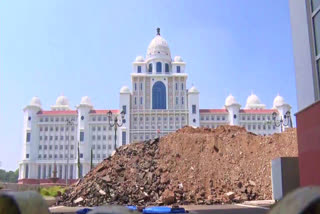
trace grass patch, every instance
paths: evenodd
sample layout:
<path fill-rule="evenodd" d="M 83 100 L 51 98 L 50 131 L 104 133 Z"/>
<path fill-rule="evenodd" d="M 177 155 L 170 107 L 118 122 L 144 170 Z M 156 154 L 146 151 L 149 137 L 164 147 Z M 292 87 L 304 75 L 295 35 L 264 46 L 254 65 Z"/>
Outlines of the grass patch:
<path fill-rule="evenodd" d="M 58 194 L 59 191 L 62 195 L 65 191 L 65 188 L 60 186 L 53 186 L 51 187 L 44 187 L 40 188 L 40 194 L 43 196 L 49 196 L 56 197 Z"/>

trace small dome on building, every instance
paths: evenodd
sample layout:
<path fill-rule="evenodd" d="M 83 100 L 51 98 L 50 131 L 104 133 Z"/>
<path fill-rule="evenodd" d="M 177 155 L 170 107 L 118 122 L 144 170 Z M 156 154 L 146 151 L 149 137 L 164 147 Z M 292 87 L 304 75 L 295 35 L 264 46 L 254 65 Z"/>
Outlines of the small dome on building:
<path fill-rule="evenodd" d="M 261 103 L 257 95 L 253 94 L 251 94 L 247 99 L 246 105 L 254 105 L 261 104 Z"/>
<path fill-rule="evenodd" d="M 137 56 L 135 60 L 137 62 L 144 62 L 144 58 L 141 56 Z"/>
<path fill-rule="evenodd" d="M 273 102 L 273 108 L 275 108 L 283 105 L 286 104 L 283 97 L 278 94 L 275 98 Z"/>
<path fill-rule="evenodd" d="M 81 105 L 85 105 L 92 106 L 91 99 L 87 96 L 85 96 L 81 98 L 81 102 L 80 103 Z"/>
<path fill-rule="evenodd" d="M 194 86 L 192 86 L 188 91 L 188 93 L 199 93 L 198 89 Z"/>
<path fill-rule="evenodd" d="M 130 89 L 126 86 L 124 86 L 120 89 L 120 93 L 130 93 Z"/>
<path fill-rule="evenodd" d="M 247 99 L 247 100 L 246 104 L 245 109 L 265 109 L 265 105 L 260 102 L 260 100 L 257 95 L 256 95 L 252 93 Z"/>
<path fill-rule="evenodd" d="M 35 97 L 32 98 L 30 102 L 30 106 L 36 106 L 41 108 L 41 102 L 39 98 L 35 96 Z"/>
<path fill-rule="evenodd" d="M 160 29 L 158 28 L 157 30 L 157 34 L 154 38 L 150 43 L 147 50 L 147 57 L 149 57 L 153 55 L 161 55 L 167 57 L 171 59 L 171 55 L 169 47 L 167 42 L 164 38 L 160 36 Z"/>
<path fill-rule="evenodd" d="M 182 56 L 175 56 L 174 58 L 174 62 L 183 62 L 182 58 L 180 57 Z"/>
<path fill-rule="evenodd" d="M 225 102 L 225 106 L 230 106 L 234 104 L 238 104 L 235 98 L 235 97 L 230 94 L 226 99 Z"/>
<path fill-rule="evenodd" d="M 68 97 L 61 95 L 63 96 L 59 96 L 56 100 L 56 106 L 69 106 L 69 102 L 67 98 Z"/>

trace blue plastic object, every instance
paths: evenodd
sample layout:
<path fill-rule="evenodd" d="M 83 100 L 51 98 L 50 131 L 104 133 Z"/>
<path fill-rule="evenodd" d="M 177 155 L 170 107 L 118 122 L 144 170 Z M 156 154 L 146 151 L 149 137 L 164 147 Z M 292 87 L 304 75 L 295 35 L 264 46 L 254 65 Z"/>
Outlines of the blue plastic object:
<path fill-rule="evenodd" d="M 172 208 L 171 211 L 171 213 L 186 213 L 185 209 L 183 208 Z"/>
<path fill-rule="evenodd" d="M 87 214 L 88 212 L 92 210 L 93 209 L 85 208 L 83 209 L 81 209 L 77 211 L 76 210 L 76 214 Z"/>
<path fill-rule="evenodd" d="M 171 213 L 171 208 L 169 207 L 148 207 L 144 209 L 143 208 L 143 213 L 148 214 L 156 214 L 167 213 Z"/>
<path fill-rule="evenodd" d="M 130 210 L 136 211 L 137 209 L 137 207 L 135 206 L 125 206 Z"/>
<path fill-rule="evenodd" d="M 186 213 L 185 209 L 183 208 L 174 208 L 166 207 L 160 206 L 162 207 L 150 207 L 143 209 L 143 213 L 148 214 L 162 214 L 179 213 Z"/>

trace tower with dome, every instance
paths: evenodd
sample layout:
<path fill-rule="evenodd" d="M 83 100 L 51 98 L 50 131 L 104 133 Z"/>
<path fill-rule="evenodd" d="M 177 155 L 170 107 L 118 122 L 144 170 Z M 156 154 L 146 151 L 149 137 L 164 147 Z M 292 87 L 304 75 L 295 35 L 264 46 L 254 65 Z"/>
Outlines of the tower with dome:
<path fill-rule="evenodd" d="M 187 80 L 186 65 L 181 56 L 172 57 L 168 43 L 160 34 L 160 29 L 157 29 L 157 33 L 148 46 L 146 56 L 137 56 L 132 64 L 131 81 L 131 86 L 121 86 L 120 93 L 119 109 L 96 109 L 88 96 L 82 97 L 75 109 L 70 108 L 68 98 L 62 95 L 57 98 L 55 104 L 48 110 L 42 108 L 40 98 L 34 96 L 29 104 L 24 108 L 23 145 L 23 155 L 19 165 L 19 183 L 47 183 L 52 176 L 55 168 L 61 184 L 67 176 L 71 182 L 83 176 L 90 170 L 91 152 L 94 166 L 111 155 L 114 150 L 114 130 L 109 126 L 107 113 L 110 111 L 118 116 L 123 110 L 125 123 L 117 129 L 117 147 L 137 141 L 142 141 L 166 135 L 185 126 L 216 128 L 221 125 L 235 125 L 245 127 L 248 131 L 262 135 L 268 135 L 279 132 L 289 126 L 276 127 L 269 123 L 272 119 L 272 113 L 276 112 L 278 118 L 282 118 L 291 108 L 279 94 L 275 97 L 272 108 L 267 109 L 256 94 L 249 95 L 243 109 L 232 94 L 227 97 L 223 108 L 217 109 L 201 109 L 199 105 L 200 93 L 196 87 L 187 88 Z M 78 167 L 78 156 L 80 160 L 80 167 Z M 72 120 L 72 125 L 67 122 Z"/>

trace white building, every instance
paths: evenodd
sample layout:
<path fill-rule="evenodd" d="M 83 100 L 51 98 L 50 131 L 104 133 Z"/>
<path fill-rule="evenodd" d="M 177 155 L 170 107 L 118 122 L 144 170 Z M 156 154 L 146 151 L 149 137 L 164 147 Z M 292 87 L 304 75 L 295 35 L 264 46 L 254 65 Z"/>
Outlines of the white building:
<path fill-rule="evenodd" d="M 320 121 L 320 0 L 289 0 L 291 25 L 292 32 L 293 50 L 295 66 L 298 112 L 296 113 L 299 159 L 300 185 L 303 186 L 320 185 L 320 166 L 314 163 L 320 162 L 320 137 L 319 133 Z"/>
<path fill-rule="evenodd" d="M 245 108 L 241 110 L 241 106 L 231 94 L 226 98 L 225 107 L 221 109 L 199 109 L 199 92 L 194 86 L 189 89 L 186 88 L 187 79 L 186 64 L 179 55 L 172 60 L 169 47 L 165 39 L 161 36 L 158 28 L 158 33 L 148 46 L 146 59 L 139 55 L 133 63 L 133 70 L 131 74 L 132 92 L 127 86 L 123 86 L 120 91 L 120 110 L 110 110 L 118 116 L 121 111 L 125 112 L 124 123 L 117 131 L 117 147 L 136 141 L 140 141 L 162 136 L 188 125 L 195 127 L 207 127 L 214 128 L 224 124 L 243 126 L 248 130 L 257 134 L 268 135 L 280 131 L 281 127 L 272 126 L 266 122 L 272 120 L 272 113 L 276 112 L 279 118 L 283 118 L 284 114 L 291 109 L 290 105 L 286 104 L 281 96 L 276 96 L 272 109 L 266 109 L 257 96 L 253 94 L 248 97 Z M 23 157 L 19 167 L 19 176 L 20 182 L 32 183 L 45 182 L 47 178 L 52 177 L 54 166 L 57 165 L 57 177 L 74 179 L 78 177 L 77 159 L 78 155 L 78 141 L 79 143 L 79 155 L 81 164 L 80 171 L 80 176 L 90 171 L 91 147 L 93 152 L 92 158 L 95 165 L 111 154 L 114 149 L 114 129 L 110 127 L 107 114 L 109 110 L 96 110 L 88 97 L 83 97 L 76 109 L 70 109 L 68 100 L 65 96 L 61 96 L 56 99 L 56 104 L 48 111 L 42 109 L 40 100 L 36 97 L 32 98 L 31 103 L 24 108 L 23 151 Z M 71 126 L 68 121 L 73 121 Z"/>

